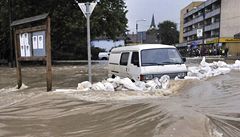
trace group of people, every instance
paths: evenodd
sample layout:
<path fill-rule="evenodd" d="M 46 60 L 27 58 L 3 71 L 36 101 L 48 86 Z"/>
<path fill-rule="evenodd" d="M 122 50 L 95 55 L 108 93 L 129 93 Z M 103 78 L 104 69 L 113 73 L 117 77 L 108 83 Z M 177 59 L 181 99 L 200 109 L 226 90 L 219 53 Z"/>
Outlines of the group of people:
<path fill-rule="evenodd" d="M 214 46 L 198 46 L 200 47 L 192 48 L 190 47 L 186 49 L 179 49 L 180 53 L 184 56 L 192 57 L 199 56 L 218 56 L 220 55 L 226 57 L 228 56 L 228 51 L 229 51 L 228 47 L 222 48 L 224 47 Z"/>

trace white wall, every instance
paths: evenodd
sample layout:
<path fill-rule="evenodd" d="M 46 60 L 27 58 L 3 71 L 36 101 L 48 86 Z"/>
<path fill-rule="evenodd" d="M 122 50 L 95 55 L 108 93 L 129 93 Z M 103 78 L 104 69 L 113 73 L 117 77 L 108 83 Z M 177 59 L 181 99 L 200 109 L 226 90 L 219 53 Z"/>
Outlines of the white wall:
<path fill-rule="evenodd" d="M 240 32 L 240 15 L 239 17 L 240 10 L 239 5 L 240 7 L 240 0 L 222 0 L 221 15 L 220 36 L 223 37 L 232 37 L 236 34 Z"/>
<path fill-rule="evenodd" d="M 112 41 L 114 40 L 94 40 L 91 42 L 92 46 L 102 48 L 106 50 L 107 51 L 109 51 L 112 47 L 121 46 L 119 45 L 124 46 L 125 46 L 125 44 L 124 40 Z"/>

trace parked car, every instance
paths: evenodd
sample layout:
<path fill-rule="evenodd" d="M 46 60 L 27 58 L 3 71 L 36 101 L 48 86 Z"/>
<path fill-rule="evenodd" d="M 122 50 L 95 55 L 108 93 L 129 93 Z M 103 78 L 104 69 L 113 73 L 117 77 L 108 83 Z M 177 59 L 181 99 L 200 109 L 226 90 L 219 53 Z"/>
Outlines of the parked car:
<path fill-rule="evenodd" d="M 99 52 L 98 57 L 99 60 L 108 60 L 109 58 L 109 53 L 107 52 Z"/>
<path fill-rule="evenodd" d="M 180 78 L 184 78 L 187 74 L 187 69 L 185 64 L 186 58 L 182 58 L 177 49 L 173 46 L 157 44 L 146 44 L 144 45 L 130 46 L 115 48 L 111 51 L 109 59 L 108 70 L 109 77 L 110 77 L 114 78 L 115 76 L 126 77 L 127 77 L 135 81 L 139 80 L 144 81 L 152 79 L 156 77 L 160 78 L 160 77 L 164 75 L 169 75 L 171 79 L 172 78 L 178 77 Z"/>

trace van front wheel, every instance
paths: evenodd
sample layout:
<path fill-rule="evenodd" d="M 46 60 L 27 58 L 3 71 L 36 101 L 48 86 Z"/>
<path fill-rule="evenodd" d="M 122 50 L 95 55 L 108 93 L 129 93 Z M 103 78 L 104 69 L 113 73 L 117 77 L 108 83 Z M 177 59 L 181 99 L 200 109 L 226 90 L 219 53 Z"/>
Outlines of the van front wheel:
<path fill-rule="evenodd" d="M 111 79 L 112 77 L 113 79 L 117 76 L 113 75 L 112 75 Z"/>

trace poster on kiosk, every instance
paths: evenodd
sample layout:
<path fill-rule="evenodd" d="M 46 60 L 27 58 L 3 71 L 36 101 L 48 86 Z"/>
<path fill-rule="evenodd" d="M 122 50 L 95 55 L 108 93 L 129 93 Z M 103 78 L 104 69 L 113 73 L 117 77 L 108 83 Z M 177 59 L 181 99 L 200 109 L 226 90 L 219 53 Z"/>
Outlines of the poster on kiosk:
<path fill-rule="evenodd" d="M 32 41 L 33 49 L 33 55 L 31 56 L 39 57 L 46 56 L 46 44 L 45 44 L 46 42 L 45 37 L 46 39 L 45 34 L 45 32 L 43 31 L 39 31 L 37 32 L 33 32 L 32 35 L 32 39 L 31 37 Z"/>
<path fill-rule="evenodd" d="M 30 57 L 31 55 L 31 47 L 29 41 L 29 34 L 28 33 L 24 33 L 19 35 L 20 39 L 20 53 L 21 57 Z"/>

